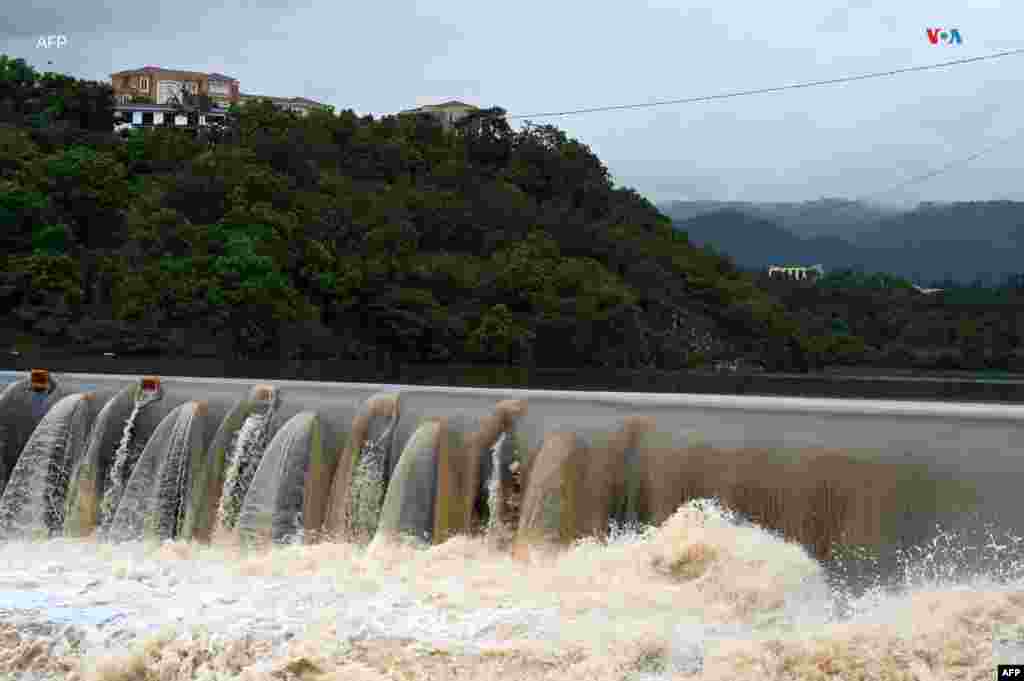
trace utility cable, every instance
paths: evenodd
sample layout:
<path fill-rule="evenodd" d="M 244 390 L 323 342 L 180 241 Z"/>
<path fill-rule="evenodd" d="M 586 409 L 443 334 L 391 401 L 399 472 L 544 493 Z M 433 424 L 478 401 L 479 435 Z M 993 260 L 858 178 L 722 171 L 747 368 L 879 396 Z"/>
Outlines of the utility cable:
<path fill-rule="evenodd" d="M 887 77 L 907 73 L 917 72 L 990 60 L 1013 55 L 1024 54 L 1024 48 L 975 57 L 965 58 L 939 63 L 843 77 L 778 86 L 678 99 L 631 104 L 587 108 L 563 111 L 528 114 L 505 115 L 509 119 L 547 118 L 589 113 L 647 108 L 670 105 L 696 103 L 815 87 Z"/>
<path fill-rule="evenodd" d="M 869 193 L 855 199 L 854 201 L 865 201 L 871 198 L 893 192 L 911 185 L 926 181 L 943 174 L 959 166 L 968 164 L 992 152 L 1003 148 L 1016 140 L 1021 131 L 1019 131 L 982 150 L 973 153 L 965 157 L 950 161 L 942 166 L 918 175 L 907 178 L 886 189 Z"/>
<path fill-rule="evenodd" d="M 904 179 L 886 188 L 870 192 L 848 200 L 848 202 L 835 208 L 831 214 L 838 215 L 846 211 L 862 207 L 862 203 L 877 197 L 894 192 L 912 185 L 918 184 L 944 174 L 961 166 L 966 165 L 993 152 L 1004 148 L 1017 139 L 1022 131 L 1018 131 L 981 150 L 974 152 L 970 155 L 952 160 L 937 168 Z M 807 215 L 816 210 L 816 206 L 808 206 L 794 215 L 789 219 L 798 219 Z"/>

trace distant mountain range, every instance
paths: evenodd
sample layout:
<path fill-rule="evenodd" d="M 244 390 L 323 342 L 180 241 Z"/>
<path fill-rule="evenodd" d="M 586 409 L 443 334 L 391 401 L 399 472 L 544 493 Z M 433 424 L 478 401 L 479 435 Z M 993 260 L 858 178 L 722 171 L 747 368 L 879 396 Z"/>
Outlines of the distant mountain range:
<path fill-rule="evenodd" d="M 760 268 L 779 264 L 822 265 L 828 270 L 849 267 L 888 272 L 912 279 L 916 284 L 951 279 L 962 282 L 1000 283 L 1007 275 L 1024 272 L 1024 202 L 998 201 L 942 203 L 923 203 L 910 210 L 889 209 L 858 202 L 828 199 L 801 203 L 761 203 L 704 201 L 664 203 L 657 207 L 698 245 L 709 245 L 733 258 L 741 267 Z"/>

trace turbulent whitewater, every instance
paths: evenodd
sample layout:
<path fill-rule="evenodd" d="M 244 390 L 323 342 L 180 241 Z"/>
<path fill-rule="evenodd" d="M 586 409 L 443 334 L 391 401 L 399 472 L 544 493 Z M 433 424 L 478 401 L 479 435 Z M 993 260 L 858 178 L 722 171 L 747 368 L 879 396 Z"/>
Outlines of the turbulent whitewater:
<path fill-rule="evenodd" d="M 255 410 L 247 416 L 229 448 L 231 453 L 218 512 L 218 521 L 221 527 L 230 530 L 234 529 L 247 491 L 273 432 L 272 427 L 281 400 L 278 391 L 266 391 L 261 410 Z"/>
<path fill-rule="evenodd" d="M 401 544 L 370 545 L 326 543 L 245 553 L 235 548 L 184 543 L 99 545 L 77 539 L 8 544 L 0 559 L 0 670 L 31 672 L 67 679 L 380 679 L 666 679 L 989 678 L 995 656 L 993 625 L 1024 624 L 1024 594 L 1019 581 L 988 574 L 972 584 L 935 583 L 907 571 L 908 583 L 897 591 L 860 596 L 846 621 L 835 620 L 834 599 L 824 570 L 803 549 L 736 518 L 713 503 L 689 503 L 659 528 L 614 534 L 604 541 L 582 541 L 562 552 L 519 561 L 480 538 L 458 537 L 425 550 Z M 1015 641 L 1004 641 L 1003 657 L 1015 655 Z"/>

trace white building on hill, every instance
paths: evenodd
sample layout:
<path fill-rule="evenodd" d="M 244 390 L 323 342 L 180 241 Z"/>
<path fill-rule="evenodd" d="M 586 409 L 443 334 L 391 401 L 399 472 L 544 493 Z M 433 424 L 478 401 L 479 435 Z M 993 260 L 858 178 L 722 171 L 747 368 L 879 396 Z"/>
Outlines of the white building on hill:
<path fill-rule="evenodd" d="M 804 280 L 824 276 L 824 269 L 822 265 L 816 265 L 809 267 L 785 266 L 772 266 L 768 268 L 769 277 L 776 278 L 785 278 L 799 280 Z"/>

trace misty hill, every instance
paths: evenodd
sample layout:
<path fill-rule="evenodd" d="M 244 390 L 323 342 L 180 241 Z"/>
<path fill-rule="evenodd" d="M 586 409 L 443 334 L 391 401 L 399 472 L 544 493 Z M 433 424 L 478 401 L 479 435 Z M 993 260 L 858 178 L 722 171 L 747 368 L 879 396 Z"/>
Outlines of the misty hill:
<path fill-rule="evenodd" d="M 797 264 L 822 264 L 828 269 L 855 267 L 898 274 L 919 283 L 951 279 L 963 282 L 999 283 L 1007 276 L 1021 271 L 1024 254 L 1024 203 L 1004 201 L 986 202 L 928 203 L 906 212 L 884 214 L 846 209 L 845 215 L 859 215 L 863 221 L 851 226 L 852 236 L 808 236 L 813 231 L 805 223 L 794 227 L 783 217 L 765 218 L 773 206 L 794 206 L 800 204 L 720 204 L 715 211 L 703 212 L 711 202 L 676 203 L 661 208 L 670 212 L 678 228 L 684 230 L 697 244 L 708 244 L 732 257 L 743 267 L 760 268 L 783 262 Z M 838 229 L 839 222 L 829 224 L 829 230 Z"/>
<path fill-rule="evenodd" d="M 913 210 L 889 216 L 878 223 L 876 228 L 857 237 L 856 241 L 859 245 L 890 247 L 896 245 L 903 245 L 907 242 L 941 241 L 984 241 L 999 249 L 1015 249 L 1024 235 L 1024 203 L 1011 201 L 978 201 L 980 202 L 923 203 Z"/>
<path fill-rule="evenodd" d="M 828 270 L 854 266 L 866 257 L 865 251 L 844 240 L 833 237 L 801 238 L 773 221 L 757 217 L 734 208 L 730 208 L 697 216 L 689 220 L 675 223 L 678 228 L 686 232 L 692 242 L 701 246 L 709 245 L 717 251 L 728 255 L 742 268 L 761 269 L 770 265 L 788 264 L 805 265 L 821 264 Z"/>
<path fill-rule="evenodd" d="M 675 221 L 684 221 L 703 215 L 723 210 L 735 210 L 754 217 L 775 222 L 793 234 L 801 237 L 832 236 L 851 240 L 861 234 L 875 232 L 883 219 L 899 215 L 902 211 L 866 203 L 841 199 L 822 199 L 817 201 L 799 202 L 769 202 L 763 203 L 735 201 L 673 201 L 658 205 L 659 209 Z"/>

